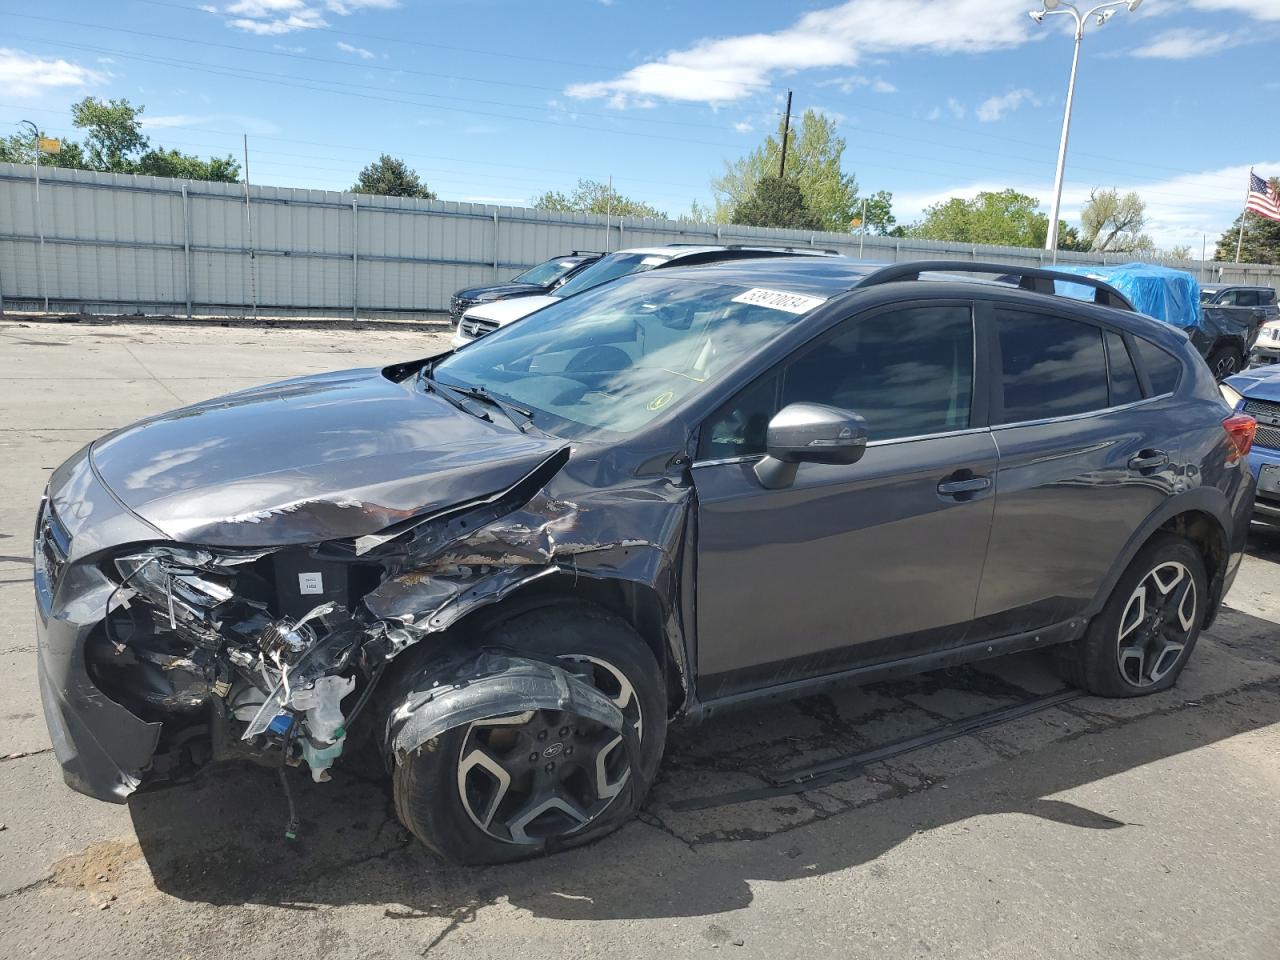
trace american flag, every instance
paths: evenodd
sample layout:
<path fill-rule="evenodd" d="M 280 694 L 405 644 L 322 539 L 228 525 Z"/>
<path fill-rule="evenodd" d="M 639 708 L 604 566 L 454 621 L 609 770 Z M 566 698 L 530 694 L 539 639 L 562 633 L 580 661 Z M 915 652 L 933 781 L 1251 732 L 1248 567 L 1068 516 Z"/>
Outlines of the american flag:
<path fill-rule="evenodd" d="M 1268 182 L 1255 174 L 1250 173 L 1250 186 L 1246 206 L 1246 211 L 1252 211 L 1267 219 L 1280 221 L 1280 192 Z"/>

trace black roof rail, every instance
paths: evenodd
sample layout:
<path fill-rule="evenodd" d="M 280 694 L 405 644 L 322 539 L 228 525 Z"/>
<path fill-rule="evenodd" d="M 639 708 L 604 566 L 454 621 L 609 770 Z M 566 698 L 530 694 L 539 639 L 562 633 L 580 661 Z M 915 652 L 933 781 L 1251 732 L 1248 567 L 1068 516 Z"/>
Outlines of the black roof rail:
<path fill-rule="evenodd" d="M 728 249 L 751 249 L 780 250 L 801 253 L 819 253 L 831 255 L 842 255 L 839 250 L 832 248 L 819 248 L 807 245 L 799 246 L 788 244 L 770 244 L 762 243 L 758 244 L 740 243 L 723 245 Z"/>
<path fill-rule="evenodd" d="M 577 250 L 572 250 L 569 256 L 595 256 L 600 257 L 605 255 L 604 253 L 599 251 Z"/>
<path fill-rule="evenodd" d="M 1039 267 L 1026 267 L 992 263 L 946 260 L 906 262 L 888 265 L 868 275 L 857 284 L 858 288 L 894 282 L 919 280 L 922 273 L 964 273 L 987 274 L 1011 282 L 1015 279 L 1020 289 L 1057 296 L 1053 281 L 1067 282 L 1094 288 L 1094 303 L 1135 312 L 1135 308 L 1121 292 L 1105 282 L 1090 277 Z"/>

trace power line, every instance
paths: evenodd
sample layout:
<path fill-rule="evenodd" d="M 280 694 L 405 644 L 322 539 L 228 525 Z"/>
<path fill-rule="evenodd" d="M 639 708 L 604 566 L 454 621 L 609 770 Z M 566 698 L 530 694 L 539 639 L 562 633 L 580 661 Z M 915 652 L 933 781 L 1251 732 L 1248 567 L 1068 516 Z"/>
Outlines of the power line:
<path fill-rule="evenodd" d="M 521 81 L 509 81 L 421 70 L 309 55 L 284 51 L 262 50 L 254 47 L 136 30 L 68 19 L 0 11 L 0 15 L 108 31 L 152 39 L 183 43 L 247 53 L 350 68 L 473 83 L 478 83 L 557 93 L 562 93 L 562 87 L 542 86 Z M 728 130 L 732 128 L 700 122 L 654 118 L 636 115 L 632 119 L 643 122 Z M 533 106 L 502 101 L 460 98 L 453 95 L 450 99 L 482 104 L 505 106 Z M 614 120 L 614 115 L 575 110 L 576 114 Z M 18 37 L 35 41 L 56 44 L 65 42 L 40 38 Z M 368 85 L 358 85 L 367 89 L 382 89 Z M 272 76 L 290 76 L 285 73 Z"/>

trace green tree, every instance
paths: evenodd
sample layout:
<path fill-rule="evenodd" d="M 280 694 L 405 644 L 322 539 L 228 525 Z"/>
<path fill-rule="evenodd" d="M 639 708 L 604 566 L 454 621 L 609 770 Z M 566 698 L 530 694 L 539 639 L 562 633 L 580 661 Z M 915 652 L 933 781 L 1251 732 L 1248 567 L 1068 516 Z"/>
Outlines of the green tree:
<path fill-rule="evenodd" d="M 558 191 L 548 191 L 532 200 L 531 205 L 537 209 L 567 212 L 573 212 L 655 219 L 667 219 L 667 214 L 644 202 L 623 196 L 607 184 L 599 181 L 584 178 L 579 180 L 575 188 L 568 196 Z"/>
<path fill-rule="evenodd" d="M 954 197 L 925 209 L 925 218 L 910 228 L 909 235 L 924 239 L 995 245 L 1032 247 L 1043 246 L 1048 230 L 1048 217 L 1038 211 L 1039 200 L 1011 189 L 996 192 L 983 191 L 971 200 Z"/>
<path fill-rule="evenodd" d="M 808 206 L 803 191 L 795 181 L 774 176 L 766 176 L 759 180 L 751 196 L 737 204 L 732 211 L 732 223 L 750 226 L 814 230 L 822 229 L 821 221 Z"/>
<path fill-rule="evenodd" d="M 1069 251 L 1084 251 L 1088 249 L 1081 239 L 1079 232 L 1074 226 L 1068 225 L 1065 221 L 1059 220 L 1058 239 L 1058 249 Z"/>
<path fill-rule="evenodd" d="M 896 224 L 896 219 L 892 212 L 892 192 L 882 190 L 859 201 L 853 220 L 850 223 L 850 229 L 860 233 L 864 225 L 860 222 L 865 210 L 866 229 L 869 234 L 885 236 L 890 235 Z"/>
<path fill-rule="evenodd" d="M 104 102 L 92 97 L 87 97 L 71 107 L 73 124 L 86 132 L 83 144 L 64 138 L 59 154 L 43 154 L 40 161 L 43 165 L 118 173 L 136 173 L 201 180 L 237 182 L 241 166 L 230 156 L 202 160 L 174 149 L 152 148 L 149 140 L 142 132 L 141 116 L 145 109 L 142 105 L 135 107 L 126 99 L 114 99 Z M 21 133 L 0 140 L 0 160 L 30 164 L 34 155 L 34 139 Z"/>
<path fill-rule="evenodd" d="M 71 106 L 73 126 L 86 131 L 83 148 L 86 160 L 91 169 L 109 172 L 134 173 L 137 160 L 149 147 L 149 140 L 142 132 L 141 116 L 146 107 L 131 105 L 127 99 L 114 99 L 104 102 L 94 97 L 87 97 Z"/>
<path fill-rule="evenodd" d="M 154 176 L 179 178 L 191 180 L 227 182 L 231 184 L 240 180 L 240 164 L 229 155 L 223 158 L 212 157 L 206 160 L 171 149 L 158 148 L 146 151 L 135 166 L 136 173 Z"/>
<path fill-rule="evenodd" d="M 818 217 L 822 229 L 847 233 L 859 206 L 856 177 L 844 173 L 840 162 L 847 142 L 837 135 L 835 121 L 814 110 L 806 110 L 797 124 L 793 124 L 788 140 L 786 176 L 798 185 L 810 210 Z M 729 222 L 736 206 L 751 197 L 758 182 L 765 177 L 777 175 L 779 171 L 783 125 L 781 121 L 776 135 L 769 135 L 761 146 L 732 163 L 726 161 L 724 175 L 712 180 L 711 186 L 716 203 L 715 219 L 719 222 Z"/>
<path fill-rule="evenodd" d="M 361 170 L 350 192 L 390 196 L 413 197 L 423 199 L 437 199 L 437 195 L 422 182 L 418 174 L 403 161 L 384 153 L 375 161 Z"/>
<path fill-rule="evenodd" d="M 1081 210 L 1081 239 L 1088 249 L 1098 252 L 1140 252 L 1152 249 L 1153 245 L 1142 229 L 1146 222 L 1145 204 L 1135 191 L 1121 196 L 1115 188 L 1096 188 L 1091 191 L 1090 199 Z"/>
<path fill-rule="evenodd" d="M 1236 217 L 1232 225 L 1223 234 L 1218 243 L 1214 256 L 1214 260 L 1230 262 L 1236 260 L 1236 249 L 1242 215 L 1244 219 L 1244 230 L 1240 256 L 1241 263 L 1280 264 L 1280 221 L 1270 220 L 1250 211 Z M 1280 191 L 1280 177 L 1272 177 L 1270 181 L 1272 188 Z"/>

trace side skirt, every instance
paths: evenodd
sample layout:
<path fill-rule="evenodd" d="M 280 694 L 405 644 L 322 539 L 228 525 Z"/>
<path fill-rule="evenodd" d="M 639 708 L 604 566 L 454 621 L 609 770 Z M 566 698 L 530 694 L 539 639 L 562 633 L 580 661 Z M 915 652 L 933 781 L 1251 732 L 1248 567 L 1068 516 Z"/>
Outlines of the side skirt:
<path fill-rule="evenodd" d="M 787 700 L 815 694 L 835 687 L 853 686 L 922 673 L 1072 641 L 1082 636 L 1089 621 L 1084 618 L 1076 618 L 1040 629 L 903 659 L 862 666 L 827 675 L 797 680 L 734 694 L 701 702 L 685 716 L 688 722 L 695 723 L 726 710 L 773 700 Z"/>

